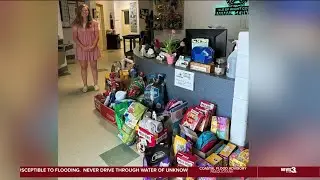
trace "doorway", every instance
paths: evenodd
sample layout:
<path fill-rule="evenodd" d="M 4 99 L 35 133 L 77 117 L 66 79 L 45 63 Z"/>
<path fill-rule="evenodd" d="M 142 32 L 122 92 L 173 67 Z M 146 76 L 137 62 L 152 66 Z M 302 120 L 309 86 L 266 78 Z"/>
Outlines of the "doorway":
<path fill-rule="evenodd" d="M 125 35 L 126 35 L 130 34 L 131 30 L 130 29 L 129 14 L 129 9 L 125 9 L 127 10 L 122 10 L 121 16 L 122 30 L 122 36 Z"/>
<path fill-rule="evenodd" d="M 100 4 L 96 3 L 96 9 L 95 18 L 98 22 L 100 27 L 99 34 L 99 41 L 98 45 L 100 49 L 101 51 L 102 49 L 102 51 L 107 49 L 106 46 L 106 33 L 105 26 L 104 13 L 104 9 L 102 4 Z M 101 54 L 103 54 L 102 52 Z"/>

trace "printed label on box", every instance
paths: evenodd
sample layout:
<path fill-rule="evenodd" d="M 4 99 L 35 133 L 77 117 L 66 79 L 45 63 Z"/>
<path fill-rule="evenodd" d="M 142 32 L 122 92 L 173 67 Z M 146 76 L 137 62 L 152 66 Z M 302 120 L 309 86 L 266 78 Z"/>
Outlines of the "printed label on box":
<path fill-rule="evenodd" d="M 162 141 L 167 138 L 167 132 L 163 132 L 165 133 L 163 134 L 159 137 L 157 138 L 156 142 L 157 144 L 161 142 Z"/>
<path fill-rule="evenodd" d="M 138 133 L 138 135 L 143 138 L 147 140 L 148 143 L 151 143 L 151 137 L 152 139 L 151 135 L 149 135 L 141 130 L 139 128 Z"/>
<path fill-rule="evenodd" d="M 186 154 L 184 153 L 178 152 L 177 156 L 176 154 L 178 166 L 189 167 L 193 167 L 195 165 L 197 158 L 194 156 L 190 154 Z"/>
<path fill-rule="evenodd" d="M 192 167 L 193 165 L 193 163 L 192 162 L 188 162 L 183 159 L 180 159 L 178 156 L 177 161 L 177 163 L 182 166 L 188 167 Z"/>
<path fill-rule="evenodd" d="M 202 72 L 207 72 L 207 68 L 206 67 L 202 67 L 193 65 L 190 67 L 190 69 Z"/>

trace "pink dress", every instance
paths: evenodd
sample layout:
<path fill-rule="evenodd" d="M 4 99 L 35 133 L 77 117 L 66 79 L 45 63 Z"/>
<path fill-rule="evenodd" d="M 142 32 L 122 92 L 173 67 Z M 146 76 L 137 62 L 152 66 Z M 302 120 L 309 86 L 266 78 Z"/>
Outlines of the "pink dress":
<path fill-rule="evenodd" d="M 98 37 L 99 33 L 99 26 L 97 22 L 95 21 L 93 21 L 91 26 L 90 28 L 86 28 L 74 26 L 73 29 L 73 33 L 77 33 L 77 37 L 81 44 L 85 46 L 90 46 L 93 44 L 97 34 Z M 89 51 L 85 51 L 79 46 L 77 46 L 75 55 L 77 60 L 84 61 L 96 60 L 100 58 L 101 56 L 98 46 L 96 46 L 93 50 Z"/>

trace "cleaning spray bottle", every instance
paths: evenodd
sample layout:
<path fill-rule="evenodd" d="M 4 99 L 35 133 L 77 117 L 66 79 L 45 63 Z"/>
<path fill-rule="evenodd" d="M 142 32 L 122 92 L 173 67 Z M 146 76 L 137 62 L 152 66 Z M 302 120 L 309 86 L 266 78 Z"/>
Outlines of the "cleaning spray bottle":
<path fill-rule="evenodd" d="M 227 61 L 227 66 L 226 73 L 227 77 L 234 79 L 235 79 L 236 70 L 237 56 L 237 51 L 238 53 L 237 46 L 237 40 L 236 40 L 231 43 L 235 43 L 236 45 L 233 52 L 228 56 Z"/>

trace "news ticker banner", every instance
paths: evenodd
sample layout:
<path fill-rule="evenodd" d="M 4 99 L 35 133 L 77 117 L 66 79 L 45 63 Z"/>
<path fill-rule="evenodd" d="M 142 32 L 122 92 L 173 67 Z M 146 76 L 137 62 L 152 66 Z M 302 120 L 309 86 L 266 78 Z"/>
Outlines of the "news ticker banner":
<path fill-rule="evenodd" d="M 20 177 L 320 177 L 320 167 L 246 167 L 193 167 L 189 168 L 181 167 L 161 168 L 143 167 L 20 167 Z"/>

